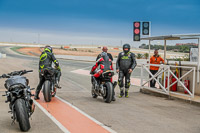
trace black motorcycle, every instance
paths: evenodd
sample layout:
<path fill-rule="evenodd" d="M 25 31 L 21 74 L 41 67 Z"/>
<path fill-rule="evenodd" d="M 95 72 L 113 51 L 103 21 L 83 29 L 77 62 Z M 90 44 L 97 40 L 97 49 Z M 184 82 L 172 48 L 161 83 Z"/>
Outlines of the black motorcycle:
<path fill-rule="evenodd" d="M 92 77 L 92 87 L 91 91 L 92 95 L 93 98 L 97 98 L 98 96 L 102 96 L 104 100 L 104 102 L 109 103 L 111 102 L 114 96 L 114 87 L 112 83 L 111 84 L 111 79 L 114 74 L 115 73 L 111 70 L 106 70 L 108 71 L 103 72 L 101 76 L 97 79 L 93 76 Z"/>
<path fill-rule="evenodd" d="M 15 71 L 7 74 L 3 74 L 0 78 L 8 78 L 5 82 L 5 84 L 4 85 L 7 90 L 3 96 L 7 96 L 7 101 L 5 101 L 6 103 L 9 102 L 9 106 L 11 111 L 8 112 L 12 114 L 13 124 L 15 121 L 19 122 L 19 124 L 21 131 L 27 131 L 29 130 L 31 126 L 30 125 L 29 119 L 33 112 L 34 112 L 35 106 L 31 97 L 32 96 L 31 91 L 35 88 L 31 89 L 29 85 L 28 87 L 29 81 L 26 77 L 22 76 L 23 75 L 29 72 L 33 72 L 32 70 L 26 71 L 27 70 L 22 70 L 20 71 Z"/>
<path fill-rule="evenodd" d="M 56 78 L 55 72 L 53 68 L 45 68 L 45 70 L 44 68 L 42 72 L 41 70 L 41 75 L 44 76 L 45 80 L 44 84 L 43 85 L 43 91 L 44 99 L 46 102 L 50 102 L 53 96 L 54 98 L 56 94 L 56 91 L 57 87 L 55 85 L 55 80 L 56 82 L 55 78 Z"/>

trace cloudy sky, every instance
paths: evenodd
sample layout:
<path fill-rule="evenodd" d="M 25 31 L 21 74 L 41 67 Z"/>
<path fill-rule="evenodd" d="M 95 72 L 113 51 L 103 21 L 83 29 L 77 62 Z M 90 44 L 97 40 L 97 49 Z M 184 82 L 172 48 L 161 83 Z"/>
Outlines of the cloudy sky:
<path fill-rule="evenodd" d="M 129 43 L 134 46 L 137 46 L 143 42 L 137 43 L 133 42 L 133 21 L 151 21 L 152 25 L 152 36 L 159 35 L 190 33 L 200 33 L 200 0 L 0 0 L 0 42 L 19 42 L 36 43 L 61 44 L 87 44 L 110 45 L 119 45 L 122 43 Z"/>

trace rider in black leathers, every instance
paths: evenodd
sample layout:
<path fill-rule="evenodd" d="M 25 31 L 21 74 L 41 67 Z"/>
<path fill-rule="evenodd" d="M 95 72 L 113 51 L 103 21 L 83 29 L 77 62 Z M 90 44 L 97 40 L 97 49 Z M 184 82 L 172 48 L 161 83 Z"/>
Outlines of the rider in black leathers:
<path fill-rule="evenodd" d="M 120 88 L 120 93 L 119 97 L 121 98 L 124 94 L 124 85 L 123 80 L 125 76 L 125 97 L 128 97 L 128 92 L 130 85 L 130 77 L 132 72 L 136 66 L 137 65 L 135 57 L 135 54 L 131 52 L 130 51 L 130 45 L 128 44 L 124 44 L 123 47 L 123 52 L 119 53 L 118 58 L 116 64 L 116 71 L 119 72 L 118 83 L 118 84 Z"/>
<path fill-rule="evenodd" d="M 56 81 L 55 85 L 59 88 L 60 88 L 59 83 L 58 85 L 60 78 L 61 74 L 61 70 L 59 64 L 59 63 L 56 59 L 53 53 L 52 52 L 52 47 L 48 46 L 45 46 L 44 50 L 41 54 L 40 56 L 39 67 L 39 77 L 40 81 L 38 85 L 36 90 L 34 99 L 37 100 L 35 99 L 39 99 L 39 94 L 43 84 L 45 80 L 45 78 L 41 75 L 41 71 L 46 68 L 52 68 L 50 69 L 54 70 L 56 77 Z M 52 62 L 54 62 L 55 66 L 56 69 L 53 69 L 52 66 Z"/>

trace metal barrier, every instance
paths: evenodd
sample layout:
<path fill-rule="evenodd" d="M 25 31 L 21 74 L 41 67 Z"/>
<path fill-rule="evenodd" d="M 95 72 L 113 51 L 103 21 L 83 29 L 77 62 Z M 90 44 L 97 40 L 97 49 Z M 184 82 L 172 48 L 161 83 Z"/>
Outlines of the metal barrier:
<path fill-rule="evenodd" d="M 168 95 L 173 94 L 180 95 L 192 98 L 194 98 L 195 86 L 195 67 L 179 66 L 166 65 L 148 64 L 143 64 L 141 68 L 141 89 L 145 88 L 146 89 L 147 89 L 161 93 Z M 188 90 L 188 89 L 181 80 L 185 77 L 189 75 L 192 71 L 193 72 L 192 79 L 193 77 L 192 87 L 192 91 Z M 181 93 L 179 92 L 171 91 L 170 88 L 177 83 L 181 86 L 182 86 L 185 91 L 187 91 L 188 94 Z M 174 74 L 172 69 L 176 69 L 177 68 L 189 69 L 189 71 L 188 71 L 180 77 L 178 75 L 178 77 Z M 159 67 L 159 68 L 158 72 L 154 75 L 150 72 L 149 67 L 151 66 L 155 66 Z M 153 88 L 149 86 L 149 82 L 152 80 L 158 84 L 160 88 Z M 152 78 L 148 78 L 145 82 L 144 77 L 144 70 L 146 70 L 151 77 Z M 162 76 L 162 81 L 165 81 L 162 83 L 161 84 L 157 78 L 158 77 L 159 77 Z M 176 79 L 176 81 L 172 83 L 170 83 L 170 80 L 172 77 Z M 168 82 L 167 83 L 167 87 L 166 84 L 166 77 Z M 148 82 L 148 86 L 147 84 Z"/>

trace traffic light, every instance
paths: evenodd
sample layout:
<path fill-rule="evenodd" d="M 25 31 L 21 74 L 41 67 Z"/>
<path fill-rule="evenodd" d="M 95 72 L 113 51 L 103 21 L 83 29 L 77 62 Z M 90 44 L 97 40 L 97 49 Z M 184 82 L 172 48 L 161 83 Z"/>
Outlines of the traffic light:
<path fill-rule="evenodd" d="M 140 22 L 134 22 L 133 24 L 134 30 L 133 28 L 134 32 L 133 30 L 134 34 L 134 41 L 140 41 Z"/>
<path fill-rule="evenodd" d="M 142 22 L 142 35 L 149 35 L 149 31 L 150 33 L 149 29 L 150 25 L 149 27 L 149 22 Z"/>

